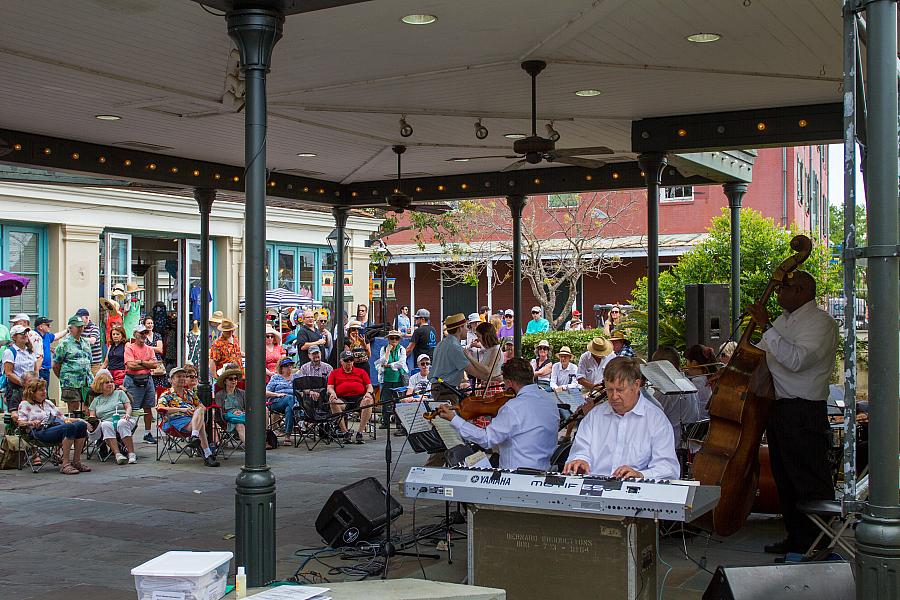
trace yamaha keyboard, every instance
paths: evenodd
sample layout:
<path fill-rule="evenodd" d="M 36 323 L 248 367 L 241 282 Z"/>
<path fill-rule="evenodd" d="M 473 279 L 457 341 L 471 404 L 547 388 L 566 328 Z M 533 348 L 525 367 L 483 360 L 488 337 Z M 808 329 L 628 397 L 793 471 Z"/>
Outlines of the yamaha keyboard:
<path fill-rule="evenodd" d="M 413 498 L 573 512 L 644 518 L 654 518 L 688 522 L 713 509 L 721 494 L 718 486 L 699 485 L 694 482 L 680 481 L 623 479 L 590 475 L 565 475 L 527 470 L 507 471 L 496 469 L 480 469 L 413 467 L 400 486 L 405 497 Z"/>

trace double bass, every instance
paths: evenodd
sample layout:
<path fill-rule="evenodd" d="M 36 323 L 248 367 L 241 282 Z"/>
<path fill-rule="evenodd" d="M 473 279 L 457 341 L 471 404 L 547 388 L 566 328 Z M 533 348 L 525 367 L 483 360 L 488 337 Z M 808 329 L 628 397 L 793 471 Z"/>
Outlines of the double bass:
<path fill-rule="evenodd" d="M 720 373 L 708 406 L 710 418 L 708 435 L 693 463 L 693 476 L 702 484 L 720 486 L 720 500 L 715 509 L 700 520 L 700 524 L 724 536 L 733 534 L 743 526 L 754 502 L 759 480 L 759 453 L 761 440 L 775 396 L 772 378 L 766 363 L 766 353 L 751 342 L 756 326 L 752 319 L 744 331 L 729 362 Z M 764 305 L 773 293 L 808 257 L 812 248 L 811 239 L 802 235 L 796 235 L 789 244 L 794 253 L 780 264 L 772 275 L 764 292 L 757 302 Z"/>

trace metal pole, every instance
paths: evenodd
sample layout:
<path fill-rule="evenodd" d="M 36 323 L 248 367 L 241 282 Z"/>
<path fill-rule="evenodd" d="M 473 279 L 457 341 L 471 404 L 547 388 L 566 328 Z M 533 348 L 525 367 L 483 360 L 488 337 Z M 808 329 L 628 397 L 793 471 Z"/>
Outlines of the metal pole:
<path fill-rule="evenodd" d="M 724 192 L 728 198 L 731 217 L 730 227 L 731 239 L 731 325 L 733 329 L 740 320 L 741 312 L 741 290 L 740 273 L 741 265 L 740 244 L 741 240 L 740 219 L 740 213 L 742 198 L 748 189 L 747 183 L 730 182 L 723 185 Z"/>
<path fill-rule="evenodd" d="M 513 310 L 515 314 L 514 319 L 514 349 L 516 357 L 522 357 L 522 333 L 521 324 L 523 323 L 521 290 L 522 282 L 521 247 L 521 224 L 522 214 L 528 198 L 524 195 L 509 195 L 506 200 L 512 214 L 513 244 L 512 254 L 513 272 Z"/>
<path fill-rule="evenodd" d="M 349 210 L 345 207 L 333 207 L 332 211 L 336 224 L 337 234 L 335 262 L 335 284 L 334 299 L 335 305 L 333 318 L 336 325 L 335 345 L 332 354 L 338 357 L 344 348 L 344 329 L 343 325 L 344 307 L 344 267 L 346 251 L 344 239 Z M 335 366 L 341 366 L 338 359 Z"/>
<path fill-rule="evenodd" d="M 843 453 L 844 499 L 849 501 L 856 500 L 856 455 L 855 451 L 856 435 L 856 372 L 855 283 L 856 262 L 854 252 L 856 244 L 856 130 L 857 38 L 856 19 L 851 9 L 849 0 L 845 0 L 843 8 L 843 41 L 844 89 L 849 92 L 844 94 L 844 138 L 843 142 L 844 188 L 843 277 L 844 299 L 844 373 L 845 377 L 844 392 L 844 442 Z"/>
<path fill-rule="evenodd" d="M 386 295 L 387 273 L 387 264 L 382 264 L 381 269 L 381 321 L 384 328 L 390 329 L 387 318 L 387 304 Z"/>
<path fill-rule="evenodd" d="M 199 207 L 201 220 L 200 235 L 201 239 L 200 256 L 200 341 L 200 351 L 198 397 L 205 407 L 212 403 L 212 389 L 210 384 L 209 361 L 209 308 L 210 286 L 209 259 L 209 245 L 210 241 L 209 224 L 211 209 L 216 196 L 216 190 L 212 188 L 195 188 L 194 195 Z"/>
<path fill-rule="evenodd" d="M 870 0 L 865 6 L 868 29 L 867 62 L 868 155 L 867 162 L 868 247 L 866 251 L 869 288 L 870 325 L 869 370 L 870 423 L 869 440 L 869 498 L 856 531 L 857 550 L 857 598 L 900 599 L 900 588 L 897 584 L 900 567 L 900 506 L 898 502 L 898 453 L 900 445 L 898 389 L 900 385 L 898 321 L 900 317 L 900 259 L 897 252 L 900 239 L 900 216 L 898 212 L 898 92 L 896 68 L 897 54 L 897 0 Z"/>
<path fill-rule="evenodd" d="M 236 564 L 247 568 L 248 585 L 253 588 L 262 586 L 275 579 L 275 478 L 266 463 L 265 442 L 265 299 L 266 181 L 266 75 L 270 67 L 273 48 L 282 35 L 283 15 L 278 11 L 254 8 L 230 11 L 226 17 L 229 35 L 240 51 L 240 61 L 246 84 L 245 129 L 245 243 L 246 253 L 245 276 L 246 316 L 245 325 L 246 384 L 247 410 L 245 463 L 236 481 Z"/>
<path fill-rule="evenodd" d="M 648 257 L 647 262 L 648 294 L 647 307 L 648 317 L 647 355 L 649 359 L 658 347 L 659 331 L 659 294 L 658 289 L 659 267 L 659 197 L 662 172 L 667 164 L 666 153 L 654 152 L 639 155 L 638 160 L 640 166 L 644 173 L 647 190 L 648 206 Z"/>

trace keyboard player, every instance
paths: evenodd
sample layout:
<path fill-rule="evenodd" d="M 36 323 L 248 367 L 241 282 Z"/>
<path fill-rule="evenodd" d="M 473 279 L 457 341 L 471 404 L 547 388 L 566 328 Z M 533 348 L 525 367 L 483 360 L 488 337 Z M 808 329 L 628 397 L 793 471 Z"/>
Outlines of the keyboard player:
<path fill-rule="evenodd" d="M 581 422 L 564 470 L 565 474 L 591 474 L 625 478 L 660 479 L 678 479 L 680 470 L 675 451 L 671 425 L 665 414 L 642 392 L 640 362 L 637 358 L 617 357 L 609 362 L 603 371 L 608 401 L 594 408 Z"/>
<path fill-rule="evenodd" d="M 550 469 L 550 460 L 557 444 L 558 410 L 554 396 L 534 384 L 534 375 L 531 365 L 522 358 L 513 358 L 502 364 L 501 373 L 505 387 L 517 395 L 504 404 L 486 428 L 480 428 L 464 420 L 448 405 L 441 405 L 438 411 L 439 416 L 447 420 L 466 441 L 473 442 L 484 448 L 499 448 L 501 468 L 507 470 L 529 468 L 544 471 Z"/>

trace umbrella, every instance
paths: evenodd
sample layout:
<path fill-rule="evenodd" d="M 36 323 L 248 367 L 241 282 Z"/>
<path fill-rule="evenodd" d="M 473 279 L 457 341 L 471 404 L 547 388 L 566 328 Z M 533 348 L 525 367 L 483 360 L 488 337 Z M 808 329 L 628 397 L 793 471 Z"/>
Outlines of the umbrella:
<path fill-rule="evenodd" d="M 30 278 L 0 270 L 0 297 L 11 297 L 21 295 L 24 289 L 30 282 Z"/>
<path fill-rule="evenodd" d="M 321 306 L 321 303 L 307 296 L 303 296 L 282 287 L 266 291 L 265 302 L 266 308 L 277 308 L 279 311 L 284 308 L 295 307 L 308 307 L 312 308 Z M 246 299 L 240 299 L 239 306 L 240 311 L 244 311 L 246 306 Z"/>

